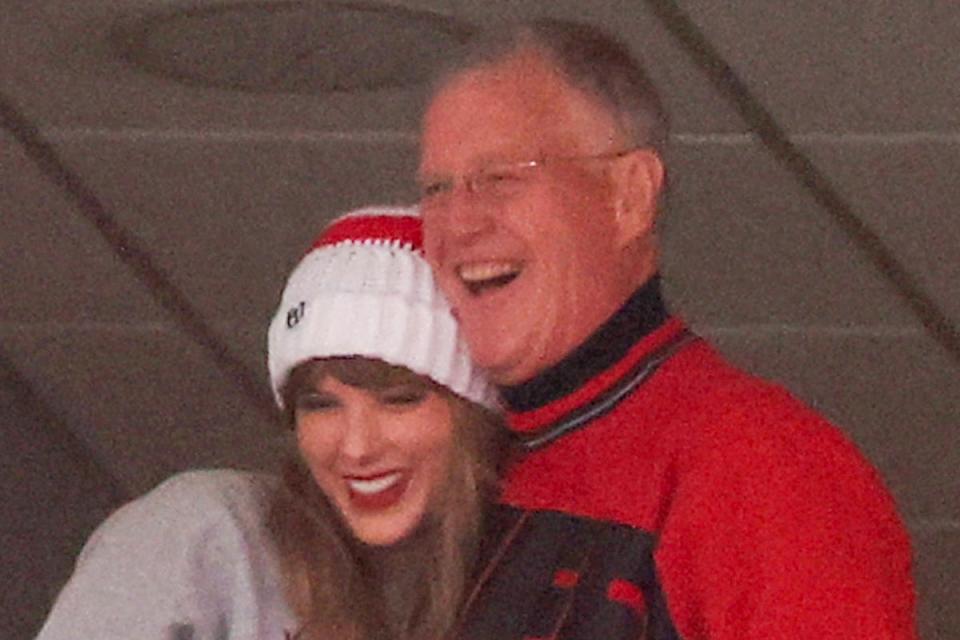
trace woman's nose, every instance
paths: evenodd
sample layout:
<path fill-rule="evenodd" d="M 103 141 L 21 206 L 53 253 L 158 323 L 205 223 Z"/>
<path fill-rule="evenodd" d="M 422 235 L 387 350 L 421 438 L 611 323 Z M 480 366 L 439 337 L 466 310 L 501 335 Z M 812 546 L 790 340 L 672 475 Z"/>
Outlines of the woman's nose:
<path fill-rule="evenodd" d="M 383 443 L 381 426 L 380 421 L 375 411 L 367 407 L 363 407 L 352 410 L 347 413 L 345 426 L 340 448 L 341 456 L 354 463 L 361 463 L 366 462 L 376 457 Z"/>

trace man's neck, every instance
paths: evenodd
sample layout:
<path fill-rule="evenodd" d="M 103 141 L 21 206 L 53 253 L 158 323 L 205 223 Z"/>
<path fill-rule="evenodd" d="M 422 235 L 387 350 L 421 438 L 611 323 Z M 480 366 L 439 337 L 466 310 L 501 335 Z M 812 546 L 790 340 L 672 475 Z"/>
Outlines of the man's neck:
<path fill-rule="evenodd" d="M 518 385 L 500 388 L 503 399 L 510 410 L 516 412 L 528 411 L 542 406 L 575 390 L 597 374 L 617 362 L 640 339 L 661 325 L 669 316 L 660 295 L 660 275 L 655 275 L 634 292 L 620 308 L 584 342 L 561 361 L 538 374 L 533 378 Z"/>

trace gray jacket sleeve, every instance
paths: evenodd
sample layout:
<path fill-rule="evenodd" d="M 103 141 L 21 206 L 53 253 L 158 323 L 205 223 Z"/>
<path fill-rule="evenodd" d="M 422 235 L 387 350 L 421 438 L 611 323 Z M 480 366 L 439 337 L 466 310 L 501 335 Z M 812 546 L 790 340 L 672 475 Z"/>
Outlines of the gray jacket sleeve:
<path fill-rule="evenodd" d="M 263 524 L 263 505 L 273 483 L 268 477 L 233 471 L 192 471 L 171 478 L 146 495 L 117 510 L 95 531 L 79 556 L 74 573 L 60 593 L 37 640 L 282 640 L 295 636 L 296 625 L 285 603 L 273 546 Z"/>

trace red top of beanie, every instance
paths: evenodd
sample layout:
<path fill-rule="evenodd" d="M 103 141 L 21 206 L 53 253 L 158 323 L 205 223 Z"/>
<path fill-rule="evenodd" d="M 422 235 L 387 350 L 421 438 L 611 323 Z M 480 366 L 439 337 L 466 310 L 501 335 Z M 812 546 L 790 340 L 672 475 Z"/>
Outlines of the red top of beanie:
<path fill-rule="evenodd" d="M 347 216 L 335 222 L 316 239 L 310 250 L 347 241 L 361 242 L 367 240 L 389 241 L 412 246 L 413 250 L 422 251 L 423 239 L 421 219 L 410 215 L 376 215 Z"/>

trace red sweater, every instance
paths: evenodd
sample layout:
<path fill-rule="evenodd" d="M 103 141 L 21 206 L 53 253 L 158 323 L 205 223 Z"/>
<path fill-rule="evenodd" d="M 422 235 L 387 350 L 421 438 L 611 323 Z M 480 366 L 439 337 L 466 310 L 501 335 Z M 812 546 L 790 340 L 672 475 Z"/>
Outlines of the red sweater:
<path fill-rule="evenodd" d="M 486 606 L 491 613 L 504 608 L 504 599 L 527 598 L 528 607 L 541 607 L 545 596 L 530 597 L 527 591 L 570 592 L 566 605 L 553 604 L 530 618 L 500 636 L 568 638 L 680 638 L 691 640 L 831 639 L 910 640 L 916 638 L 910 544 L 892 500 L 877 473 L 842 433 L 785 391 L 733 368 L 701 339 L 673 346 L 673 354 L 657 352 L 687 331 L 678 319 L 670 319 L 632 345 L 620 358 L 574 390 L 543 405 L 510 415 L 511 427 L 523 437 L 541 433 L 547 441 L 530 452 L 509 472 L 502 501 L 518 514 L 562 514 L 595 527 L 631 528 L 637 535 L 632 544 L 651 548 L 653 571 L 625 567 L 612 548 L 600 562 L 598 553 L 527 571 L 503 568 L 506 562 L 525 563 L 535 545 L 513 555 L 491 569 L 493 575 L 510 573 L 525 586 L 493 596 Z M 639 625 L 590 628 L 602 603 L 583 604 L 574 593 L 591 569 L 612 561 L 604 576 L 606 599 L 624 604 L 629 598 Z M 553 525 L 549 544 L 565 534 Z"/>

